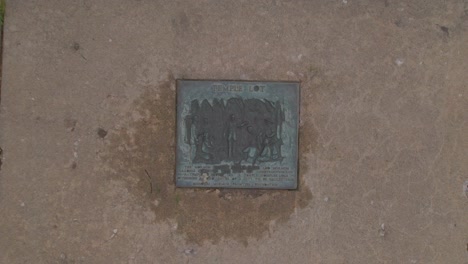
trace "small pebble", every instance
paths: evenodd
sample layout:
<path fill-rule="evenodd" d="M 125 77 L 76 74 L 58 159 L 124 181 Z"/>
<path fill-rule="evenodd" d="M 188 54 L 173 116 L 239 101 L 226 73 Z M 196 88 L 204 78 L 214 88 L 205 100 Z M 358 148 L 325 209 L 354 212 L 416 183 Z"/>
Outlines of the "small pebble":
<path fill-rule="evenodd" d="M 158 200 L 154 200 L 153 203 L 156 207 L 159 206 L 159 201 Z"/>
<path fill-rule="evenodd" d="M 324 200 L 326 202 L 330 201 L 329 200 L 329 197 L 325 197 Z"/>
<path fill-rule="evenodd" d="M 77 51 L 81 48 L 80 47 L 79 43 L 75 42 L 74 41 L 73 48 L 76 52 Z"/>
<path fill-rule="evenodd" d="M 395 62 L 396 65 L 399 66 L 403 65 L 404 63 L 404 59 L 396 59 Z"/>
<path fill-rule="evenodd" d="M 187 255 L 191 255 L 195 254 L 195 250 L 193 249 L 186 249 L 185 251 L 184 249 L 184 254 Z"/>
<path fill-rule="evenodd" d="M 105 138 L 108 132 L 102 128 L 98 128 L 97 133 L 100 138 Z"/>
<path fill-rule="evenodd" d="M 384 237 L 386 233 L 385 229 L 385 225 L 386 224 L 382 223 L 380 228 L 379 231 L 379 235 L 382 237 Z"/>
<path fill-rule="evenodd" d="M 113 229 L 113 233 L 110 238 L 111 240 L 113 238 L 117 235 L 118 229 Z"/>

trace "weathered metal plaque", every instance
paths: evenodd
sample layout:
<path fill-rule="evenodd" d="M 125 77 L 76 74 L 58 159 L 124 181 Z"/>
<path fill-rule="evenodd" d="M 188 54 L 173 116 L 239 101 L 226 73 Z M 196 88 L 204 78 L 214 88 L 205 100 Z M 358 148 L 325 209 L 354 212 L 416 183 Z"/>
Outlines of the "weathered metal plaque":
<path fill-rule="evenodd" d="M 177 80 L 177 145 L 176 186 L 181 187 L 247 188 L 282 189 L 297 189 L 298 172 L 299 82 L 215 81 Z"/>

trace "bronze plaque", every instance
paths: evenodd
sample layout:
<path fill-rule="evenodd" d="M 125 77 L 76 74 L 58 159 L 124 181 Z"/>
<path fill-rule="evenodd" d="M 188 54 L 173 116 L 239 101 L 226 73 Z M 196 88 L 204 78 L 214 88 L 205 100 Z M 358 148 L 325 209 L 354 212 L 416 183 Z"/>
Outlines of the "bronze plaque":
<path fill-rule="evenodd" d="M 177 80 L 177 142 L 176 187 L 235 188 L 290 189 L 297 189 L 298 180 L 298 148 L 299 102 L 300 89 L 298 82 L 217 81 L 198 80 Z"/>

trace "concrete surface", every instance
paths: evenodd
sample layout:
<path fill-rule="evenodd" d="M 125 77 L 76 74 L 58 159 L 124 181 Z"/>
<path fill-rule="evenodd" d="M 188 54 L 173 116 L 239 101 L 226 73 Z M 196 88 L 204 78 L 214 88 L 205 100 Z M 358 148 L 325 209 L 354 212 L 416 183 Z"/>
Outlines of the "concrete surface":
<path fill-rule="evenodd" d="M 468 2 L 459 0 L 369 1 L 340 0 L 306 1 L 210 1 L 91 0 L 69 1 L 47 0 L 9 0 L 7 4 L 2 92 L 0 145 L 3 150 L 0 184 L 0 263 L 419 263 L 468 263 L 468 200 L 462 186 L 468 178 L 467 164 Z M 175 96 L 174 85 L 176 78 L 268 80 L 298 80 L 302 81 L 301 124 L 301 188 L 297 191 L 273 191 L 179 190 L 173 185 Z"/>

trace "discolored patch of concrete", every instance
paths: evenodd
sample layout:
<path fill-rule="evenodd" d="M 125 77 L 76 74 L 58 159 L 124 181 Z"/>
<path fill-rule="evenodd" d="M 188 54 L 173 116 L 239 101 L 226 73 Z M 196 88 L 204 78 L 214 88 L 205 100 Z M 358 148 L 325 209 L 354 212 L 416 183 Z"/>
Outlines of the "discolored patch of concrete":
<path fill-rule="evenodd" d="M 156 216 L 154 221 L 159 222 L 169 219 L 175 219 L 178 231 L 185 236 L 188 242 L 200 244 L 204 241 L 217 242 L 222 238 L 233 238 L 247 245 L 248 237 L 259 238 L 268 230 L 271 222 L 285 223 L 296 209 L 306 207 L 312 199 L 312 194 L 301 178 L 298 191 L 283 190 L 193 189 L 176 189 L 174 183 L 175 149 L 175 81 L 171 76 L 158 87 L 148 87 L 142 96 L 135 100 L 127 116 L 128 122 L 110 131 L 106 138 L 107 145 L 100 155 L 104 166 L 110 171 L 110 178 L 124 181 L 130 193 L 135 197 L 135 201 L 154 212 Z M 312 150 L 317 137 L 311 124 L 305 123 L 302 126 L 300 155 Z M 303 159 L 300 165 L 300 175 L 304 174 L 307 167 Z"/>

